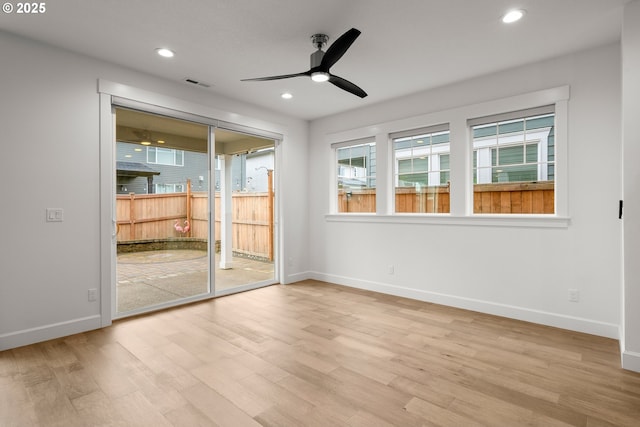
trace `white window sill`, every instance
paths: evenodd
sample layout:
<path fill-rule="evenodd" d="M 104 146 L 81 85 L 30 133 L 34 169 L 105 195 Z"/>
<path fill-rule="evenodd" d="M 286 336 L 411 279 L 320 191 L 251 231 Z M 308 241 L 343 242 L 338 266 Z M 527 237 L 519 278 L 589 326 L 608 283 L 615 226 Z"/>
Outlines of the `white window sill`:
<path fill-rule="evenodd" d="M 512 214 L 490 215 L 458 216 L 453 216 L 446 214 L 408 214 L 382 215 L 362 213 L 344 213 L 340 214 L 326 214 L 325 218 L 327 222 L 379 223 L 402 224 L 443 225 L 474 226 L 540 228 L 568 228 L 570 224 L 570 218 L 566 217 L 560 217 L 553 215 L 518 215 Z"/>

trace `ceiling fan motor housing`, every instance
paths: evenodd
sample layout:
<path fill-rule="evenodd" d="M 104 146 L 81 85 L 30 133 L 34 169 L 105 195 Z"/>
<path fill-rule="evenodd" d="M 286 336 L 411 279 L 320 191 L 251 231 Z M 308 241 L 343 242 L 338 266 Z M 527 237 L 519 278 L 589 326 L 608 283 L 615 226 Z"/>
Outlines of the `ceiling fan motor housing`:
<path fill-rule="evenodd" d="M 313 69 L 320 66 L 321 63 L 324 56 L 325 52 L 321 50 L 317 50 L 310 55 L 310 68 Z"/>
<path fill-rule="evenodd" d="M 321 50 L 325 45 L 328 41 L 329 37 L 327 35 L 318 33 L 311 36 L 311 40 L 313 44 L 317 49 L 317 51 L 313 52 L 310 57 L 310 68 L 313 69 L 320 66 L 322 60 L 325 52 Z"/>

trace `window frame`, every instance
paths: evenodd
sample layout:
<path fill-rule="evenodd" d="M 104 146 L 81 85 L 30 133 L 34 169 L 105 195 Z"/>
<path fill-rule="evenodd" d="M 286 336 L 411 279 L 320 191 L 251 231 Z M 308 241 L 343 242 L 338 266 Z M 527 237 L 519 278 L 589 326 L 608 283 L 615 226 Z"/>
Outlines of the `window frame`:
<path fill-rule="evenodd" d="M 451 145 L 450 128 L 449 123 L 444 123 L 405 131 L 390 133 L 388 136 L 391 153 L 391 171 L 393 178 L 391 204 L 391 213 L 399 215 L 449 215 L 451 212 L 398 212 L 396 205 L 397 191 L 401 175 L 424 175 L 426 179 L 426 187 L 442 187 L 442 173 L 445 172 L 450 176 L 450 161 L 448 169 L 442 169 L 440 165 L 440 160 L 441 156 L 446 155 L 451 156 Z M 422 137 L 428 137 L 430 142 L 421 146 L 417 146 L 413 144 L 403 150 L 410 151 L 398 157 L 398 149 L 396 149 L 396 144 L 405 140 L 412 140 Z M 423 157 L 426 162 L 426 170 L 420 170 L 416 171 L 413 167 L 414 159 Z M 411 171 L 407 173 L 400 173 L 400 162 L 410 160 L 412 163 Z M 444 143 L 433 143 L 432 138 L 447 133 L 448 142 Z M 414 152 L 416 147 L 425 152 L 423 156 Z M 432 179 L 438 183 L 431 184 Z"/>
<path fill-rule="evenodd" d="M 184 150 L 154 146 L 147 146 L 147 163 L 152 164 L 168 166 L 184 167 Z M 168 154 L 173 158 L 173 162 L 171 163 L 158 162 L 158 150 L 162 150 L 161 152 Z M 150 150 L 154 150 L 155 161 L 150 161 Z M 181 163 L 178 163 L 177 159 L 179 154 L 180 154 Z"/>
<path fill-rule="evenodd" d="M 371 212 L 338 212 L 339 206 L 339 164 L 338 153 L 340 149 L 350 148 L 367 145 L 371 145 L 375 147 L 376 151 L 376 163 L 377 161 L 378 148 L 375 138 L 362 138 L 360 139 L 343 141 L 331 144 L 331 160 L 332 164 L 331 171 L 331 210 L 341 215 L 375 215 L 377 211 Z M 375 190 L 377 196 L 377 184 L 379 179 L 377 173 L 372 177 L 376 184 Z M 370 171 L 368 171 L 365 179 L 371 179 Z"/>
<path fill-rule="evenodd" d="M 467 123 L 469 130 L 472 158 L 471 171 L 473 183 L 473 191 L 472 212 L 473 216 L 482 215 L 498 215 L 502 216 L 521 215 L 527 216 L 532 215 L 552 216 L 556 214 L 556 191 L 555 174 L 553 180 L 549 181 L 547 176 L 550 164 L 555 169 L 555 133 L 553 143 L 554 151 L 549 161 L 548 142 L 555 130 L 556 124 L 555 104 L 551 104 L 515 111 L 510 111 L 493 115 L 468 119 Z M 481 197 L 476 192 L 476 185 L 491 184 L 493 191 L 503 191 L 497 187 L 509 184 L 525 186 L 528 184 L 553 182 L 553 212 L 525 213 L 498 212 L 494 213 L 476 212 L 476 197 Z M 533 180 L 494 181 L 494 174 L 499 173 L 503 169 L 531 166 L 536 176 Z M 511 164 L 500 164 L 500 150 L 516 148 L 522 148 L 522 162 Z M 553 117 L 552 125 L 527 129 L 529 120 L 547 119 Z M 511 132 L 502 133 L 500 127 L 522 122 L 521 129 Z M 530 146 L 536 146 L 536 162 L 527 162 L 527 151 Z M 495 130 L 487 134 L 476 137 L 477 128 L 491 128 L 495 126 Z M 485 200 L 485 209 L 487 200 L 483 197 L 477 201 L 482 204 L 481 200 Z"/>
<path fill-rule="evenodd" d="M 182 193 L 186 192 L 185 185 L 186 184 L 178 183 L 154 183 L 154 194 L 167 194 Z M 163 191 L 161 192 L 157 190 L 159 190 L 159 186 L 161 186 L 165 189 L 170 188 L 173 190 L 171 191 Z M 176 191 L 179 186 L 181 191 Z"/>
<path fill-rule="evenodd" d="M 522 129 L 528 140 L 522 141 L 519 135 L 515 135 L 505 134 L 501 137 L 499 133 L 492 135 L 482 136 L 476 139 L 473 135 L 473 129 L 477 126 L 492 126 L 512 122 L 523 121 L 534 118 L 539 118 L 552 115 L 554 118 L 554 125 L 551 127 L 555 127 L 555 112 L 554 106 L 550 106 L 515 112 L 511 112 L 501 115 L 479 119 L 472 119 L 468 120 L 472 135 L 471 141 L 473 146 L 474 160 L 475 162 L 475 151 L 481 149 L 488 149 L 491 157 L 491 164 L 476 165 L 474 161 L 473 171 L 480 169 L 492 169 L 495 167 L 503 166 L 507 167 L 511 164 L 493 164 L 493 150 L 497 151 L 497 159 L 500 157 L 499 151 L 506 148 L 523 147 L 523 162 L 514 165 L 537 165 L 537 181 L 544 180 L 546 173 L 542 170 L 544 165 L 555 164 L 554 160 L 548 161 L 548 145 L 544 143 L 548 141 L 550 131 L 544 136 L 545 132 L 539 128 L 529 129 Z M 537 158 L 535 162 L 531 162 L 527 161 L 527 147 L 533 145 L 537 145 Z M 477 141 L 483 141 L 477 145 Z M 504 119 L 505 115 L 509 119 Z M 474 183 L 476 176 L 474 173 Z M 501 138 L 505 141 L 499 141 Z M 547 160 L 541 160 L 546 157 Z"/>
<path fill-rule="evenodd" d="M 374 122 L 362 127 L 326 135 L 327 150 L 331 150 L 335 144 L 364 138 L 375 139 L 377 148 L 377 214 L 339 214 L 334 203 L 336 184 L 332 176 L 329 212 L 325 214 L 325 220 L 335 222 L 362 222 L 435 225 L 464 225 L 504 227 L 567 228 L 570 224 L 568 174 L 568 115 L 570 95 L 570 87 L 565 85 L 437 111 L 386 122 Z M 473 214 L 472 137 L 468 123 L 468 119 L 501 114 L 505 112 L 525 110 L 548 105 L 555 105 L 555 151 L 554 168 L 556 196 L 554 214 L 484 214 Z M 440 124 L 449 122 L 451 147 L 450 158 L 451 202 L 449 215 L 395 214 L 392 210 L 393 187 L 392 158 L 392 146 L 389 135 L 397 132 Z"/>

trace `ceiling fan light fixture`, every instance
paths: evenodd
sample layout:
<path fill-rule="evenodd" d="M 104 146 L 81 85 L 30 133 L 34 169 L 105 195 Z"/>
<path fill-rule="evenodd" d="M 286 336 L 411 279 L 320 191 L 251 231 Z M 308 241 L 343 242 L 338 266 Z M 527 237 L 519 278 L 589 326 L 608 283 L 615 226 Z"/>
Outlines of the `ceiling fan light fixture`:
<path fill-rule="evenodd" d="M 524 15 L 525 14 L 525 10 L 519 9 L 515 9 L 517 10 L 511 10 L 504 14 L 502 18 L 502 22 L 505 23 L 510 24 L 508 23 L 513 23 L 520 20 Z"/>
<path fill-rule="evenodd" d="M 311 74 L 311 79 L 316 82 L 324 82 L 328 81 L 330 77 L 328 73 L 326 72 L 315 72 Z"/>

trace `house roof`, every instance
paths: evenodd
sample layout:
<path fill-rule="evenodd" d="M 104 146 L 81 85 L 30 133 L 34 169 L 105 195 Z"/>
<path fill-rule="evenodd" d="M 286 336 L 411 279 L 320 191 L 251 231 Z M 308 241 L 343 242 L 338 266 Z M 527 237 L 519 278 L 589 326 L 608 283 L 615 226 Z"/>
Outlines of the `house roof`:
<path fill-rule="evenodd" d="M 156 175 L 160 175 L 160 172 L 154 170 L 148 166 L 144 164 L 135 162 L 116 161 L 116 168 L 117 176 L 122 176 L 139 177 L 137 176 L 146 177 Z"/>

